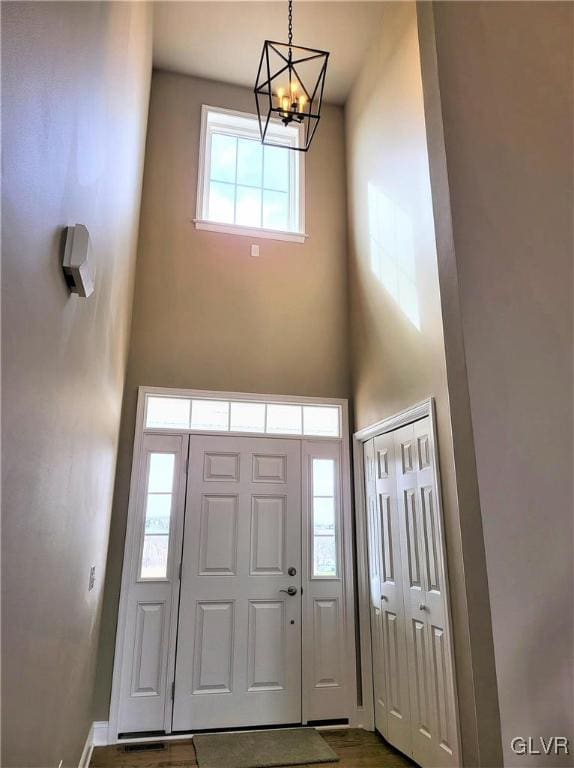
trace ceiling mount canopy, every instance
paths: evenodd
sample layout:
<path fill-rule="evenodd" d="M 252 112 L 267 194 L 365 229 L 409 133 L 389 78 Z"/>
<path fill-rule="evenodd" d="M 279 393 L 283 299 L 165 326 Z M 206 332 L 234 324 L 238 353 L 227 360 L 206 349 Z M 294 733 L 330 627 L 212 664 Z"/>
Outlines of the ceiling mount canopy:
<path fill-rule="evenodd" d="M 255 95 L 262 143 L 283 146 L 301 151 L 307 151 L 315 134 L 319 121 L 329 53 L 325 51 L 293 45 L 292 0 L 288 1 L 288 43 L 283 43 L 266 40 L 263 47 L 254 91 Z M 282 145 L 274 136 L 273 140 L 266 141 L 267 129 L 271 120 L 280 121 L 286 126 L 301 125 L 304 138 L 298 147 L 287 141 Z"/>

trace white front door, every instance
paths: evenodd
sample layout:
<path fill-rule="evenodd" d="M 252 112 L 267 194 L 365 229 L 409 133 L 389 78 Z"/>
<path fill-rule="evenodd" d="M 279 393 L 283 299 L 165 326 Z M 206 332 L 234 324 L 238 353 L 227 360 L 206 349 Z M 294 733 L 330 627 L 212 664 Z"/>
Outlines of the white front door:
<path fill-rule="evenodd" d="M 191 436 L 182 569 L 173 718 L 173 731 L 295 723 L 301 722 L 301 442 L 263 437 Z"/>

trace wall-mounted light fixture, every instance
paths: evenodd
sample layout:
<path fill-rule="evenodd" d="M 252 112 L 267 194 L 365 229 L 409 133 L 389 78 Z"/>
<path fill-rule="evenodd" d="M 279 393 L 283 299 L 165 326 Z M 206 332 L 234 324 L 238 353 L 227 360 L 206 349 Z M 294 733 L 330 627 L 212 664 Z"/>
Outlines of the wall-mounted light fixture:
<path fill-rule="evenodd" d="M 83 225 L 77 224 L 66 228 L 63 261 L 62 265 L 67 284 L 71 292 L 86 298 L 94 292 L 94 273 L 91 255 L 91 245 L 88 229 Z"/>

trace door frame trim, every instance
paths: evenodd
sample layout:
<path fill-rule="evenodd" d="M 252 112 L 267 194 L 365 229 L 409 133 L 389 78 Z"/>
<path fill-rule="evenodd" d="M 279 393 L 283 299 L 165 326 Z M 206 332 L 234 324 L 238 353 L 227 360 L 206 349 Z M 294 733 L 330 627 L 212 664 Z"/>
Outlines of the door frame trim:
<path fill-rule="evenodd" d="M 233 436 L 261 437 L 267 439 L 298 439 L 302 444 L 316 442 L 338 442 L 341 447 L 341 505 L 342 509 L 341 558 L 343 588 L 345 659 L 356 659 L 355 638 L 355 600 L 353 538 L 353 520 L 351 478 L 349 410 L 347 399 L 337 398 L 200 390 L 144 386 L 138 386 L 138 394 L 126 530 L 118 611 L 108 728 L 108 744 L 119 743 L 118 736 L 121 679 L 130 577 L 130 566 L 137 523 L 136 501 L 143 451 L 143 441 L 146 434 Z M 218 399 L 269 400 L 279 403 L 338 405 L 341 409 L 341 433 L 339 437 L 331 437 L 296 435 L 249 434 L 171 428 L 167 429 L 146 429 L 144 423 L 146 398 L 148 394 L 152 394 Z M 353 663 L 349 663 L 346 684 L 348 694 L 346 707 L 349 714 L 349 726 L 361 723 L 363 718 L 357 703 L 358 682 Z M 175 663 L 175 636 L 169 648 L 167 685 L 171 685 Z M 166 735 L 171 732 L 171 708 L 167 706 L 164 723 Z M 302 712 L 305 713 L 305 702 L 302 690 Z"/>
<path fill-rule="evenodd" d="M 371 634 L 371 623 L 369 605 L 368 559 L 366 513 L 366 497 L 364 483 L 364 444 L 372 438 L 395 430 L 424 418 L 429 417 L 432 454 L 433 480 L 437 489 L 436 498 L 439 529 L 439 538 L 444 566 L 446 612 L 449 623 L 449 646 L 453 667 L 453 677 L 455 708 L 455 725 L 459 754 L 462 755 L 461 746 L 459 702 L 454 650 L 453 627 L 448 576 L 448 564 L 445 544 L 442 497 L 438 453 L 435 397 L 429 397 L 397 413 L 376 422 L 355 432 L 352 439 L 353 449 L 357 575 L 357 608 L 359 620 L 359 653 L 362 700 L 363 725 L 370 730 L 375 730 Z"/>

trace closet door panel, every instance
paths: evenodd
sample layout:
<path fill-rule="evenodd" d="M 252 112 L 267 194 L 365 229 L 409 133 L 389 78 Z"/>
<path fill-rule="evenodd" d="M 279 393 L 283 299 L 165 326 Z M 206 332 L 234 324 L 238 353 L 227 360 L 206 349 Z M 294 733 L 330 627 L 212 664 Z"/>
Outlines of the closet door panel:
<path fill-rule="evenodd" d="M 384 735 L 395 746 L 408 754 L 411 754 L 410 711 L 405 617 L 403 598 L 402 565 L 396 479 L 396 448 L 393 436 L 390 432 L 374 439 L 374 459 L 377 525 L 380 535 L 380 600 L 386 676 L 387 706 L 387 730 Z"/>
<path fill-rule="evenodd" d="M 442 536 L 433 465 L 432 444 L 429 419 L 425 418 L 394 432 L 397 475 L 397 491 L 401 524 L 401 552 L 406 563 L 403 570 L 411 710 L 412 756 L 424 768 L 444 768 L 456 765 L 458 757 L 456 748 L 454 691 L 447 621 Z"/>
<path fill-rule="evenodd" d="M 377 515 L 375 481 L 375 461 L 374 440 L 369 440 L 364 447 L 365 496 L 367 511 L 367 536 L 369 567 L 370 601 L 371 639 L 373 666 L 373 685 L 375 726 L 380 733 L 386 734 L 388 717 L 387 712 L 386 675 L 381 604 L 381 541 Z"/>
<path fill-rule="evenodd" d="M 453 669 L 444 560 L 442 540 L 442 527 L 433 467 L 434 458 L 429 419 L 425 418 L 412 424 L 416 453 L 417 475 L 417 504 L 419 509 L 421 550 L 423 562 L 424 603 L 426 651 L 426 686 L 431 706 L 432 720 L 431 741 L 432 748 L 429 755 L 428 744 L 424 744 L 424 754 L 428 759 L 425 765 L 438 767 L 458 765 L 458 755 L 456 725 L 456 701 L 454 688 Z"/>
<path fill-rule="evenodd" d="M 419 487 L 417 446 L 414 425 L 410 424 L 393 433 L 396 455 L 397 494 L 401 529 L 401 553 L 404 565 L 402 573 L 403 583 L 407 645 L 409 686 L 411 706 L 411 717 L 412 753 L 414 760 L 425 766 L 434 764 L 433 758 L 435 733 L 434 703 L 430 691 L 430 672 L 426 596 L 426 562 L 420 505 L 418 501 Z"/>
<path fill-rule="evenodd" d="M 388 741 L 415 760 L 422 768 L 449 768 L 459 764 L 457 717 L 441 511 L 430 418 L 423 419 L 377 437 L 365 444 L 365 479 L 366 487 L 375 709 L 375 725 Z"/>

